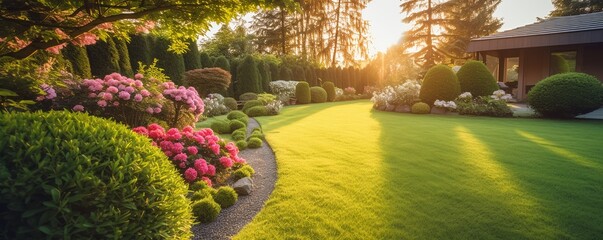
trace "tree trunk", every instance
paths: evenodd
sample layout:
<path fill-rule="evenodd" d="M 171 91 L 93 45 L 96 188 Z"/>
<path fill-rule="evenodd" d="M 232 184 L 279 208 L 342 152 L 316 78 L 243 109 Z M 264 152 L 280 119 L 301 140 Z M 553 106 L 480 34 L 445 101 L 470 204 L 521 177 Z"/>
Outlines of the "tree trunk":
<path fill-rule="evenodd" d="M 337 51 L 338 43 L 340 18 L 340 14 L 341 0 L 338 0 L 336 11 L 336 20 L 335 33 L 335 37 L 333 53 L 331 66 L 335 66 L 336 64 Z"/>

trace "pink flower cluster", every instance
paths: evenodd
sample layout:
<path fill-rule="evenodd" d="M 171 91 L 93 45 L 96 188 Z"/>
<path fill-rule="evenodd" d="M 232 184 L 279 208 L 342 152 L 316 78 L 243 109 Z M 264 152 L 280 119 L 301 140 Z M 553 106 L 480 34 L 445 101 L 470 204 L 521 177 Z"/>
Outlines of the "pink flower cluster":
<path fill-rule="evenodd" d="M 142 81 L 142 74 L 136 74 L 136 80 L 123 76 L 118 73 L 114 73 L 109 75 L 108 75 L 103 79 L 84 79 L 81 85 L 82 89 L 87 90 L 87 96 L 89 100 L 95 102 L 95 104 L 102 108 L 114 106 L 115 107 L 122 105 L 120 104 L 142 103 L 148 113 L 160 113 L 162 106 L 160 103 L 156 103 L 145 101 L 147 99 L 152 98 L 152 94 L 147 90 L 145 88 Z"/>
<path fill-rule="evenodd" d="M 156 22 L 147 20 L 143 23 L 139 25 L 137 25 L 135 29 L 136 33 L 142 33 L 146 34 L 150 32 L 149 31 L 155 28 L 155 23 Z"/>
<path fill-rule="evenodd" d="M 176 104 L 184 104 L 185 108 L 192 113 L 197 117 L 204 112 L 204 104 L 196 89 L 192 87 L 186 88 L 182 86 L 178 87 L 172 82 L 166 82 L 162 84 L 163 89 L 163 95 L 168 99 L 172 100 Z"/>
<path fill-rule="evenodd" d="M 344 90 L 344 94 L 349 95 L 354 95 L 356 92 L 355 88 L 351 87 L 346 87 Z"/>
<path fill-rule="evenodd" d="M 157 124 L 152 124 L 147 127 L 142 126 L 134 128 L 133 131 L 142 135 L 149 137 L 153 140 L 153 144 L 160 148 L 165 154 L 179 170 L 186 181 L 191 182 L 202 180 L 206 182 L 211 186 L 213 181 L 215 181 L 217 176 L 228 173 L 233 166 L 238 166 L 246 164 L 245 160 L 238 156 L 239 150 L 233 142 L 226 144 L 217 136 L 214 133 L 211 129 L 203 129 L 196 131 L 190 126 L 183 128 L 181 131 L 175 128 L 166 130 Z"/>
<path fill-rule="evenodd" d="M 41 84 L 40 87 L 45 93 L 45 95 L 41 96 L 39 96 L 35 99 L 38 101 L 47 100 L 51 100 L 57 97 L 57 96 L 56 92 L 54 88 L 46 84 Z"/>

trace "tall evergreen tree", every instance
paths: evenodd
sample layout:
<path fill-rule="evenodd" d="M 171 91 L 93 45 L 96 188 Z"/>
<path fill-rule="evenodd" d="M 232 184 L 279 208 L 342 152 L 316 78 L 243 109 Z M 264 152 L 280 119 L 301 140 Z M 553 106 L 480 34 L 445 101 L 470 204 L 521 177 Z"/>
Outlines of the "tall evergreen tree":
<path fill-rule="evenodd" d="M 188 43 L 188 51 L 186 51 L 183 55 L 184 62 L 185 66 L 185 70 L 187 71 L 195 69 L 199 69 L 201 68 L 201 64 L 200 59 L 198 47 L 196 41 L 193 40 Z"/>
<path fill-rule="evenodd" d="M 259 81 L 260 77 L 258 67 L 257 69 L 257 64 L 253 56 L 247 55 L 240 64 L 237 69 L 237 84 L 236 91 L 237 89 L 236 95 L 239 96 L 244 93 L 249 92 L 260 93 L 260 85 Z"/>
<path fill-rule="evenodd" d="M 260 90 L 264 92 L 270 92 L 270 88 L 269 84 L 272 80 L 271 75 L 270 66 L 267 62 L 263 60 L 259 60 L 258 63 L 258 67 L 261 78 L 262 79 L 261 84 L 261 88 Z"/>
<path fill-rule="evenodd" d="M 276 62 L 270 61 L 269 63 L 271 75 L 271 80 L 273 81 L 277 80 L 281 80 L 280 74 L 280 70 L 278 64 Z"/>
<path fill-rule="evenodd" d="M 98 41 L 93 45 L 89 45 L 86 47 L 88 55 L 90 62 L 91 71 L 93 76 L 100 77 L 116 72 L 120 72 L 119 62 L 119 55 L 114 42 L 110 37 L 103 41 Z"/>
<path fill-rule="evenodd" d="M 120 67 L 120 71 L 123 75 L 128 76 L 133 78 L 134 74 L 131 64 L 128 50 L 127 45 L 125 40 L 120 39 L 116 37 L 112 38 L 115 43 L 116 48 L 119 56 L 118 61 Z"/>
<path fill-rule="evenodd" d="M 200 57 L 201 67 L 204 68 L 208 68 L 212 66 L 213 64 L 213 63 L 208 53 L 206 52 L 202 52 L 200 53 Z"/>
<path fill-rule="evenodd" d="M 423 69 L 425 71 L 444 58 L 444 54 L 436 49 L 436 45 L 438 44 L 435 30 L 443 21 L 441 17 L 442 13 L 436 10 L 441 10 L 433 0 L 403 0 L 401 6 L 402 12 L 407 14 L 403 21 L 406 23 L 413 23 L 413 27 L 405 33 L 405 48 L 408 49 L 419 48 L 419 50 L 411 55 L 417 60 L 415 60 Z"/>
<path fill-rule="evenodd" d="M 550 14 L 550 16 L 564 16 L 577 15 L 581 14 L 599 12 L 603 11 L 603 0 L 552 0 L 554 6 L 554 10 Z"/>
<path fill-rule="evenodd" d="M 168 50 L 170 42 L 167 38 L 155 38 L 153 50 L 153 57 L 158 60 L 157 67 L 164 69 L 166 71 L 164 72 L 175 84 L 181 85 L 182 81 L 181 80 L 185 71 L 184 60 L 182 54 L 177 54 Z"/>
<path fill-rule="evenodd" d="M 91 78 L 92 76 L 89 60 L 87 53 L 86 48 L 73 45 L 74 44 L 68 44 L 62 52 L 66 59 L 72 64 L 73 72 L 83 78 Z"/>
<path fill-rule="evenodd" d="M 150 46 L 150 39 L 149 35 L 135 34 L 137 35 L 130 35 L 130 41 L 127 46 L 130 60 L 130 64 L 134 72 L 138 72 L 139 62 L 143 64 L 148 65 L 152 63 L 152 57 L 151 59 L 152 52 Z"/>
<path fill-rule="evenodd" d="M 214 65 L 217 67 L 227 71 L 230 71 L 231 67 L 230 68 L 230 64 L 228 60 L 225 56 L 219 56 L 216 60 Z"/>

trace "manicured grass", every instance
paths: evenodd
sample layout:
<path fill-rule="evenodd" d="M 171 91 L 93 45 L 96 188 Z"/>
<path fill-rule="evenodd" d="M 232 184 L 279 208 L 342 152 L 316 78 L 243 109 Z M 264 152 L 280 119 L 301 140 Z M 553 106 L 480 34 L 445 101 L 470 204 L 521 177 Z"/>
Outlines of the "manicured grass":
<path fill-rule="evenodd" d="M 531 119 L 507 119 L 442 115 L 417 115 L 372 111 L 370 102 L 365 101 L 304 105 L 285 108 L 279 116 L 258 118 L 277 157 L 278 177 L 275 190 L 262 211 L 234 239 L 506 239 L 597 239 L 603 235 L 603 121 L 562 121 Z"/>

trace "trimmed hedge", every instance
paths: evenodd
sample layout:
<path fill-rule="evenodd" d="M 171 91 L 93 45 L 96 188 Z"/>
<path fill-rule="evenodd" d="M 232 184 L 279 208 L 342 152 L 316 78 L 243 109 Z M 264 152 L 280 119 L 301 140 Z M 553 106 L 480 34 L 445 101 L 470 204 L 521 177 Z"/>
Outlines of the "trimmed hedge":
<path fill-rule="evenodd" d="M 207 68 L 212 67 L 213 63 L 209 55 L 205 52 L 201 52 L 199 55 L 201 66 L 201 68 Z"/>
<path fill-rule="evenodd" d="M 296 85 L 295 94 L 297 100 L 296 104 L 306 104 L 311 103 L 311 96 L 309 84 L 307 82 L 301 81 L 303 82 L 300 82 Z"/>
<path fill-rule="evenodd" d="M 315 86 L 310 88 L 311 96 L 311 102 L 314 103 L 323 103 L 327 101 L 327 93 L 324 88 L 317 86 Z"/>
<path fill-rule="evenodd" d="M 138 72 L 139 62 L 144 63 L 142 64 L 148 65 L 152 63 L 152 58 L 151 56 L 152 52 L 150 48 L 150 42 L 148 35 L 141 35 L 135 34 L 137 35 L 130 35 L 130 41 L 127 46 L 130 60 L 130 64 L 134 72 Z"/>
<path fill-rule="evenodd" d="M 182 78 L 185 71 L 184 60 L 182 54 L 177 54 L 167 50 L 170 45 L 170 41 L 165 38 L 156 38 L 153 50 L 153 57 L 158 59 L 157 67 L 164 69 L 166 74 L 172 81 L 178 85 L 182 85 Z"/>
<path fill-rule="evenodd" d="M 462 66 L 457 73 L 458 80 L 460 85 L 460 92 L 470 92 L 474 97 L 483 96 L 490 96 L 495 91 L 499 89 L 498 85 L 495 78 L 490 72 L 485 64 L 480 61 L 475 61 L 471 60 L 473 61 L 469 61 Z"/>
<path fill-rule="evenodd" d="M 238 67 L 237 72 L 237 84 L 236 91 L 239 93 L 236 95 L 240 95 L 242 93 L 249 92 L 260 93 L 260 74 L 257 67 L 257 64 L 252 55 L 246 56 Z"/>
<path fill-rule="evenodd" d="M 224 186 L 222 188 L 221 186 L 213 196 L 215 202 L 219 204 L 220 205 L 222 209 L 227 208 L 235 204 L 238 199 L 238 195 L 232 187 Z"/>
<path fill-rule="evenodd" d="M 220 205 L 213 200 L 213 198 L 208 197 L 196 202 L 192 205 L 193 212 L 196 218 L 202 223 L 206 223 L 214 221 L 217 217 L 221 210 L 221 209 Z"/>
<path fill-rule="evenodd" d="M 244 93 L 239 96 L 239 100 L 244 101 L 257 100 L 258 98 L 258 94 L 251 92 L 246 92 L 248 93 Z"/>
<path fill-rule="evenodd" d="M 119 62 L 119 55 L 115 46 L 115 44 L 112 38 L 107 38 L 106 41 L 98 41 L 93 45 L 89 45 L 86 47 L 89 59 L 91 70 L 92 75 L 98 77 L 103 77 L 112 73 L 116 72 L 120 72 Z"/>
<path fill-rule="evenodd" d="M 254 107 L 259 106 L 264 106 L 264 104 L 259 100 L 252 100 L 245 102 L 244 107 L 243 105 L 242 111 L 246 114 L 251 117 L 248 112 L 248 110 Z"/>
<path fill-rule="evenodd" d="M 535 85 L 528 94 L 528 103 L 534 110 L 545 117 L 558 118 L 572 118 L 577 115 L 589 113 L 601 107 L 603 99 L 603 95 L 601 91 L 601 82 L 593 76 L 582 73 L 562 73 L 546 78 Z"/>
<path fill-rule="evenodd" d="M 77 46 L 73 44 L 68 44 L 62 52 L 66 59 L 71 62 L 74 74 L 78 75 L 83 78 L 91 78 L 92 76 L 89 60 L 87 53 L 86 48 Z"/>
<path fill-rule="evenodd" d="M 424 102 L 430 105 L 430 106 L 434 104 L 435 100 L 442 100 L 449 101 L 453 100 L 460 95 L 460 87 L 459 83 L 455 74 L 449 66 L 439 64 L 435 66 L 428 70 L 424 78 L 419 97 Z"/>
<path fill-rule="evenodd" d="M 204 68 L 202 69 L 196 69 L 188 71 L 184 73 L 183 81 L 186 85 L 194 87 L 198 92 L 201 97 L 204 97 L 211 93 L 218 93 L 226 91 L 231 82 L 231 74 L 227 71 L 220 68 Z"/>
<path fill-rule="evenodd" d="M 224 105 L 230 109 L 231 110 L 236 110 L 238 109 L 238 105 L 236 99 L 230 97 L 226 97 L 225 99 L 224 97 Z"/>
<path fill-rule="evenodd" d="M 190 201 L 186 198 L 188 187 L 172 164 L 159 148 L 152 146 L 147 137 L 135 133 L 125 126 L 108 120 L 79 113 L 62 112 L 29 112 L 0 114 L 0 158 L 0 214 L 3 224 L 0 235 L 9 239 L 151 239 L 191 239 L 190 228 L 194 221 L 190 206 Z"/>
<path fill-rule="evenodd" d="M 266 107 L 262 105 L 258 105 L 260 106 L 254 106 L 248 109 L 247 112 L 248 116 L 251 117 L 267 116 L 268 115 L 268 111 Z"/>
<path fill-rule="evenodd" d="M 133 69 L 131 65 L 129 54 L 127 46 L 126 41 L 115 37 L 111 38 L 113 39 L 119 57 L 118 59 L 118 63 L 120 68 L 120 72 L 121 74 L 129 77 L 133 77 L 134 75 Z"/>
<path fill-rule="evenodd" d="M 258 63 L 258 69 L 261 77 L 261 81 L 260 83 L 261 87 L 260 90 L 264 92 L 270 92 L 270 88 L 269 84 L 272 80 L 271 76 L 270 67 L 265 61 L 261 60 Z"/>
<path fill-rule="evenodd" d="M 322 85 L 327 94 L 327 101 L 331 102 L 335 100 L 336 96 L 335 87 L 334 83 L 330 81 L 325 81 Z"/>
<path fill-rule="evenodd" d="M 415 114 L 426 114 L 430 113 L 431 108 L 430 107 L 427 103 L 422 102 L 418 102 L 418 103 L 413 104 L 411 108 L 411 112 Z"/>
<path fill-rule="evenodd" d="M 229 71 L 229 73 L 231 69 L 230 64 L 228 60 L 225 56 L 219 56 L 216 60 L 214 65 L 216 66 L 214 67 L 220 68 L 226 71 Z"/>
<path fill-rule="evenodd" d="M 198 47 L 196 41 L 193 40 L 188 42 L 188 51 L 187 51 L 183 54 L 183 58 L 185 67 L 185 71 L 193 70 L 202 68 L 199 53 Z"/>

